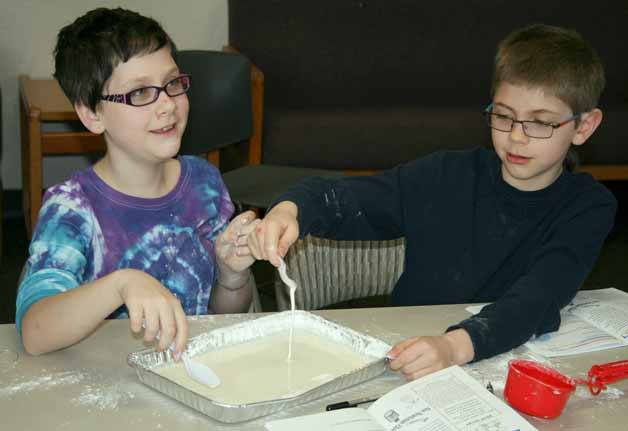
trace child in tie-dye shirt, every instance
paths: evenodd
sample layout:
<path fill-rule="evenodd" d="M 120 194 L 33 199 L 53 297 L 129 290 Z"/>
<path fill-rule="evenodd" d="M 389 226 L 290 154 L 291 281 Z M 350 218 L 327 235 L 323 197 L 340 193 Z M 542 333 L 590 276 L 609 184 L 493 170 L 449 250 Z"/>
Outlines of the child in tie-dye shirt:
<path fill-rule="evenodd" d="M 245 311 L 250 305 L 254 281 L 249 268 L 253 261 L 246 242 L 247 236 L 257 223 L 252 212 L 242 214 L 229 223 L 234 209 L 218 170 L 204 160 L 196 157 L 176 157 L 187 120 L 189 105 L 186 93 L 191 86 L 191 78 L 179 70 L 173 56 L 175 45 L 156 21 L 127 10 L 101 8 L 89 12 L 60 31 L 55 52 L 55 75 L 88 130 L 104 135 L 107 147 L 106 155 L 91 167 L 47 191 L 30 247 L 30 255 L 17 300 L 16 324 L 26 350 L 34 355 L 66 347 L 86 337 L 107 317 L 129 317 L 131 329 L 136 333 L 145 326 L 144 340 L 153 342 L 160 331 L 159 350 L 175 343 L 175 355 L 184 349 L 187 337 L 186 314 Z"/>

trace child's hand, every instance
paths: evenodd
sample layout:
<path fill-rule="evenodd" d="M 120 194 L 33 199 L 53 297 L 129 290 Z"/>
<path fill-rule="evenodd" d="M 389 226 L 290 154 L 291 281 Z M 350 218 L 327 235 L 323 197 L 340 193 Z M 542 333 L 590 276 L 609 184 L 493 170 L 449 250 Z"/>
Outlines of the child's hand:
<path fill-rule="evenodd" d="M 260 221 L 253 211 L 246 211 L 233 219 L 222 233 L 217 237 L 215 247 L 216 255 L 220 269 L 224 272 L 226 270 L 235 273 L 239 273 L 251 266 L 255 259 L 252 255 L 248 243 L 249 234 L 255 230 L 255 228 Z"/>
<path fill-rule="evenodd" d="M 461 328 L 440 336 L 422 336 L 410 338 L 395 345 L 387 355 L 391 358 L 390 367 L 393 371 L 399 371 L 409 380 L 413 380 L 452 365 L 461 365 L 473 360 L 473 348 L 471 340 L 466 331 Z"/>
<path fill-rule="evenodd" d="M 142 271 L 133 269 L 125 269 L 118 271 L 120 282 L 118 286 L 119 293 L 129 312 L 131 330 L 136 333 L 141 332 L 143 320 L 145 322 L 144 339 L 147 343 L 155 341 L 158 331 L 160 335 L 157 349 L 161 351 L 166 350 L 174 341 L 175 345 L 175 355 L 184 352 L 188 334 L 188 326 L 185 313 L 180 302 L 172 293 L 153 277 Z"/>
<path fill-rule="evenodd" d="M 299 228 L 297 218 L 298 209 L 294 203 L 288 201 L 284 201 L 275 206 L 266 215 L 254 232 L 251 233 L 248 244 L 251 252 L 255 258 L 267 260 L 277 267 L 280 265 L 280 257 L 284 257 L 290 246 L 298 239 L 299 233 Z"/>

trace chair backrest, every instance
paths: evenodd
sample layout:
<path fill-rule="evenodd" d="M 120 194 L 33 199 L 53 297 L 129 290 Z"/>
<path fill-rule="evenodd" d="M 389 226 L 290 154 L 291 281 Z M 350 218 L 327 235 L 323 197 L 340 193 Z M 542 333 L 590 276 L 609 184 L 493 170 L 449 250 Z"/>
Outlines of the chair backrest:
<path fill-rule="evenodd" d="M 295 293 L 296 309 L 310 310 L 323 308 L 329 305 L 349 300 L 371 296 L 390 294 L 404 269 L 405 238 L 382 241 L 338 241 L 309 236 L 297 241 L 290 249 L 285 258 L 288 275 L 296 281 L 298 287 Z M 275 290 L 278 310 L 290 310 L 289 290 L 276 275 Z"/>
<path fill-rule="evenodd" d="M 251 62 L 241 54 L 229 52 L 204 50 L 183 50 L 177 52 L 176 59 L 181 71 L 192 75 L 192 86 L 188 94 L 190 102 L 190 112 L 187 126 L 182 142 L 180 154 L 205 154 L 238 143 L 249 140 L 253 134 L 252 86 L 251 81 Z M 210 161 L 218 164 L 219 158 Z"/>

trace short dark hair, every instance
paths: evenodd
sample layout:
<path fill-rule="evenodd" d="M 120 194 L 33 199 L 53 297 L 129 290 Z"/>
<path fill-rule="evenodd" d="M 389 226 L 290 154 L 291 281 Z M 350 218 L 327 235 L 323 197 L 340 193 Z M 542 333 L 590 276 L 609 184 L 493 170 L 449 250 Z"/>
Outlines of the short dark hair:
<path fill-rule="evenodd" d="M 54 52 L 55 62 L 55 77 L 71 102 L 81 104 L 95 111 L 100 99 L 104 86 L 119 63 L 127 61 L 136 55 L 149 54 L 168 46 L 173 54 L 176 52 L 176 46 L 158 22 L 151 18 L 143 16 L 135 12 L 119 8 L 112 9 L 98 8 L 88 12 L 60 30 Z"/>
<path fill-rule="evenodd" d="M 598 102 L 605 85 L 604 68 L 600 58 L 592 46 L 574 30 L 542 24 L 532 24 L 511 33 L 499 43 L 494 64 L 494 71 L 491 94 L 493 97 L 499 84 L 506 82 L 517 85 L 540 87 L 548 94 L 558 98 L 570 107 L 575 114 L 587 112 L 597 107 Z"/>

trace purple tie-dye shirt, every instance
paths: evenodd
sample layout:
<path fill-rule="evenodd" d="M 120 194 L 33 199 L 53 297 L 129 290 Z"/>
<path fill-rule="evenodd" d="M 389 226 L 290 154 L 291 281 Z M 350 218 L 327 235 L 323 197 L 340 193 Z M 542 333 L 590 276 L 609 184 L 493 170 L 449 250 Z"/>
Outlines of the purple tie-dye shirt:
<path fill-rule="evenodd" d="M 123 268 L 135 268 L 150 274 L 176 295 L 188 315 L 207 314 L 211 289 L 216 276 L 214 245 L 215 238 L 226 226 L 234 210 L 233 205 L 218 170 L 204 160 L 193 156 L 181 156 L 181 176 L 174 189 L 163 197 L 151 199 L 133 197 L 114 190 L 101 180 L 91 168 L 75 173 L 71 179 L 50 188 L 46 193 L 32 241 L 26 274 L 20 286 L 16 307 L 16 322 L 20 331 L 22 318 L 30 306 L 41 299 L 76 287 Z M 127 310 L 124 306 L 112 313 L 112 317 L 127 317 Z"/>

